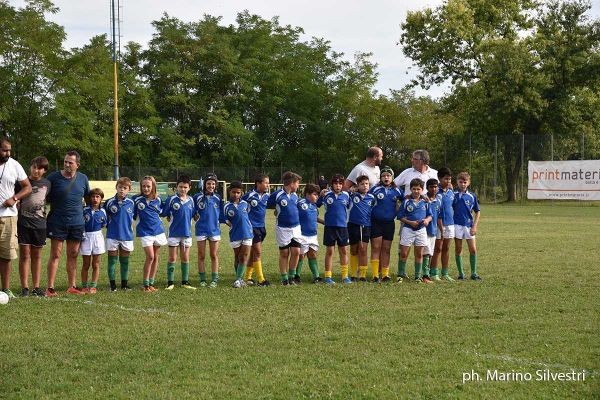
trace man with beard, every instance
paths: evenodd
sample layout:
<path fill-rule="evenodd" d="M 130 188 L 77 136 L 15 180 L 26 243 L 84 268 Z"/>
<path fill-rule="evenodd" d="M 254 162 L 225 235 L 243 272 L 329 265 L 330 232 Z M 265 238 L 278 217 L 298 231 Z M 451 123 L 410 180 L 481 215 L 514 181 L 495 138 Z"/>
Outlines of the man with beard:
<path fill-rule="evenodd" d="M 367 152 L 366 159 L 354 167 L 346 179 L 343 186 L 343 190 L 347 191 L 352 187 L 356 185 L 356 181 L 359 176 L 367 176 L 369 179 L 370 187 L 375 186 L 380 180 L 380 167 L 383 157 L 383 151 L 378 147 L 370 147 Z"/>
<path fill-rule="evenodd" d="M 77 171 L 80 165 L 80 154 L 75 151 L 68 151 L 64 158 L 64 169 L 50 174 L 47 179 L 51 182 L 52 189 L 48 198 L 51 207 L 47 221 L 47 237 L 51 239 L 51 250 L 47 265 L 48 277 L 48 287 L 45 295 L 50 297 L 57 296 L 54 286 L 55 278 L 65 239 L 67 243 L 67 260 L 66 264 L 68 281 L 67 293 L 78 294 L 84 294 L 76 286 L 77 259 L 84 232 L 83 205 L 83 199 L 90 192 L 88 177 Z"/>
<path fill-rule="evenodd" d="M 12 260 L 17 258 L 17 218 L 18 212 L 16 204 L 19 200 L 27 196 L 31 193 L 31 185 L 23 168 L 17 161 L 11 158 L 11 153 L 12 147 L 10 141 L 5 136 L 0 139 L 0 274 L 2 289 L 10 298 L 15 298 L 10 289 L 10 282 L 11 266 Z M 15 193 L 15 184 L 18 182 L 21 188 L 18 193 Z"/>

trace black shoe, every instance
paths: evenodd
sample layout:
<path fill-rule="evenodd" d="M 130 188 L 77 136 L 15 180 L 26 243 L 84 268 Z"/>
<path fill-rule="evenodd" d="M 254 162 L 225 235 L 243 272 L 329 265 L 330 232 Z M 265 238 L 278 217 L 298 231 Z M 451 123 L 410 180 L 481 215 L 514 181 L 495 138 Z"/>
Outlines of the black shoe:
<path fill-rule="evenodd" d="M 47 296 L 46 295 L 44 290 L 38 287 L 39 288 L 34 288 L 31 293 L 32 296 L 43 297 Z"/>
<path fill-rule="evenodd" d="M 127 291 L 131 291 L 132 290 L 131 287 L 130 287 L 127 285 L 121 285 L 121 290 Z"/>
<path fill-rule="evenodd" d="M 469 279 L 476 281 L 482 281 L 482 278 L 478 275 L 471 275 L 471 278 Z"/>
<path fill-rule="evenodd" d="M 29 289 L 27 288 L 22 288 L 21 293 L 21 297 L 28 297 L 29 295 Z"/>
<path fill-rule="evenodd" d="M 359 280 L 355 277 L 352 277 L 350 278 L 352 282 L 356 282 Z"/>
<path fill-rule="evenodd" d="M 252 279 L 250 279 L 246 281 L 246 285 L 250 286 L 254 286 L 256 284 L 255 280 L 251 278 Z"/>
<path fill-rule="evenodd" d="M 299 275 L 295 275 L 293 279 L 295 283 L 295 284 L 299 285 L 302 284 L 302 283 L 301 279 Z"/>
<path fill-rule="evenodd" d="M 265 287 L 270 286 L 270 282 L 269 281 L 265 279 L 265 280 L 258 284 L 258 286 L 262 286 Z"/>
<path fill-rule="evenodd" d="M 286 286 L 290 285 L 289 284 L 289 281 L 287 280 L 283 280 L 282 282 L 281 280 L 281 285 Z"/>
<path fill-rule="evenodd" d="M 379 283 L 382 281 L 378 278 L 380 277 L 373 277 L 372 281 L 370 282 L 375 283 Z"/>
<path fill-rule="evenodd" d="M 288 281 L 288 285 L 297 285 L 296 280 L 295 282 L 294 278 L 289 278 Z"/>
<path fill-rule="evenodd" d="M 391 278 L 388 276 L 386 276 L 382 278 L 381 281 L 381 282 L 388 283 L 386 282 L 391 282 Z"/>
<path fill-rule="evenodd" d="M 111 284 L 109 290 L 111 292 L 117 292 L 117 288 L 116 284 Z"/>
<path fill-rule="evenodd" d="M 320 277 L 316 277 L 318 278 L 314 278 L 313 283 L 316 284 L 321 284 L 323 281 L 324 280 Z"/>
<path fill-rule="evenodd" d="M 367 282 L 367 279 L 364 277 L 360 277 L 359 280 L 359 282 Z"/>

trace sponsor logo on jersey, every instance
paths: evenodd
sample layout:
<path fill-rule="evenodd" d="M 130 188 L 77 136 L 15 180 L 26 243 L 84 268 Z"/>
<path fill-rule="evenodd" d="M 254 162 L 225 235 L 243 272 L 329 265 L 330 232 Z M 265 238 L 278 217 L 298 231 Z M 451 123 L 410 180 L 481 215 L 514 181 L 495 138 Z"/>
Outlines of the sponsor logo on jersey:
<path fill-rule="evenodd" d="M 334 201 L 333 198 L 330 197 L 326 200 L 327 204 L 331 205 L 333 202 Z"/>
<path fill-rule="evenodd" d="M 146 207 L 144 203 L 140 202 L 139 204 L 138 202 L 138 209 L 140 210 L 144 210 Z"/>
<path fill-rule="evenodd" d="M 307 210 L 308 208 L 308 204 L 304 203 L 301 204 L 301 209 L 303 210 Z"/>
<path fill-rule="evenodd" d="M 252 199 L 250 203 L 252 207 L 257 207 L 258 203 L 259 202 L 255 199 Z"/>
<path fill-rule="evenodd" d="M 282 207 L 286 207 L 288 203 L 287 200 L 283 199 L 280 203 L 280 204 Z"/>
<path fill-rule="evenodd" d="M 181 208 L 181 204 L 177 203 L 175 203 L 173 204 L 173 208 L 176 212 L 177 211 Z"/>

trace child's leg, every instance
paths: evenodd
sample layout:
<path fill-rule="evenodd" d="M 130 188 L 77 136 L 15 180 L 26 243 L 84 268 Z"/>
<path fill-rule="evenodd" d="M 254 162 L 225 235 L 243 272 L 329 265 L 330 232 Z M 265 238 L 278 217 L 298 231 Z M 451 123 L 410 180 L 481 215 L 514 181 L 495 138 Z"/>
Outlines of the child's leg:
<path fill-rule="evenodd" d="M 240 247 L 234 250 L 235 255 L 237 260 L 237 265 L 238 265 L 236 273 L 236 280 L 241 280 L 243 279 L 246 266 L 251 250 L 251 246 L 247 245 L 241 245 Z"/>
<path fill-rule="evenodd" d="M 63 246 L 64 241 L 56 239 L 51 239 L 51 246 L 50 253 L 47 266 L 47 273 L 48 289 L 54 289 L 55 279 L 61 254 L 62 254 Z"/>
<path fill-rule="evenodd" d="M 205 260 L 206 246 L 206 240 L 200 240 L 202 241 L 197 241 L 197 264 L 200 282 L 206 282 Z"/>
<path fill-rule="evenodd" d="M 335 246 L 326 246 L 325 263 L 325 278 L 331 278 L 332 276 L 332 263 Z"/>
<path fill-rule="evenodd" d="M 20 278 L 21 288 L 25 289 L 25 288 L 29 289 L 28 280 L 29 272 L 29 268 L 31 260 L 31 250 L 32 246 L 28 245 L 23 245 L 19 244 L 19 272 Z"/>
<path fill-rule="evenodd" d="M 246 269 L 244 277 L 244 280 L 247 281 L 251 279 L 255 268 L 256 261 L 260 259 L 260 254 L 261 250 L 260 245 L 261 242 L 257 242 L 252 244 L 250 254 L 247 262 Z"/>
<path fill-rule="evenodd" d="M 213 282 L 218 282 L 219 278 L 219 262 L 218 255 L 219 241 L 209 241 L 209 249 L 211 261 L 211 278 Z"/>
<path fill-rule="evenodd" d="M 359 260 L 359 252 L 360 252 L 359 248 L 362 242 L 358 242 L 350 245 L 350 274 L 353 279 L 357 278 L 358 276 Z"/>
<path fill-rule="evenodd" d="M 379 275 L 379 269 L 383 237 L 377 237 L 371 239 L 371 269 L 373 278 L 378 277 Z"/>
<path fill-rule="evenodd" d="M 341 275 L 341 279 L 343 280 L 348 278 L 348 246 L 339 246 L 338 244 L 338 250 L 340 259 Z"/>
<path fill-rule="evenodd" d="M 289 248 L 280 248 L 279 255 L 279 266 L 280 274 L 282 282 L 285 281 L 287 282 L 288 278 L 288 264 L 289 252 L 290 254 Z"/>
<path fill-rule="evenodd" d="M 190 247 L 186 246 L 185 244 L 181 243 L 180 246 L 181 265 L 182 275 L 182 285 L 189 285 L 189 259 Z"/>
<path fill-rule="evenodd" d="M 459 275 L 459 277 L 464 277 L 463 267 L 462 262 L 462 255 L 461 257 L 462 249 L 462 239 L 455 238 L 455 258 Z"/>
<path fill-rule="evenodd" d="M 360 277 L 362 278 L 366 277 L 368 266 L 368 243 L 361 241 L 357 243 L 357 247 L 358 254 L 357 259 L 357 263 L 360 273 Z"/>
<path fill-rule="evenodd" d="M 402 277 L 406 276 L 406 262 L 410 252 L 410 246 L 400 246 L 399 260 L 398 265 L 398 277 L 402 278 Z"/>
<path fill-rule="evenodd" d="M 153 262 L 151 266 L 150 274 L 149 279 L 150 286 L 154 286 L 159 263 L 160 246 L 153 246 L 154 254 Z"/>
<path fill-rule="evenodd" d="M 445 237 L 442 241 L 441 257 L 442 265 L 442 276 L 448 276 L 449 274 L 449 263 L 450 245 L 451 239 L 447 239 Z"/>
<path fill-rule="evenodd" d="M 92 256 L 90 255 L 82 255 L 82 262 L 81 277 L 83 289 L 88 287 L 88 273 L 91 263 Z"/>
<path fill-rule="evenodd" d="M 100 254 L 96 254 L 91 256 L 92 275 L 92 279 L 90 284 L 89 285 L 90 288 L 96 288 L 99 277 L 100 265 L 100 260 L 101 256 Z"/>
<path fill-rule="evenodd" d="M 424 247 L 422 246 L 415 246 L 415 265 L 415 279 L 417 279 L 421 277 L 421 272 L 423 265 L 423 257 Z"/>
<path fill-rule="evenodd" d="M 307 255 L 309 267 L 310 268 L 313 279 L 316 279 L 320 277 L 318 268 L 317 255 L 317 251 L 311 248 L 309 248 Z"/>
<path fill-rule="evenodd" d="M 143 248 L 145 253 L 145 259 L 143 273 L 143 284 L 145 288 L 150 287 L 150 282 L 151 270 L 154 263 L 155 252 L 154 251 L 154 246 L 150 245 Z"/>
<path fill-rule="evenodd" d="M 179 247 L 180 246 L 169 246 L 169 251 L 167 269 L 167 288 L 172 287 L 174 283 L 174 276 L 175 264 L 177 261 L 177 254 Z"/>
<path fill-rule="evenodd" d="M 438 275 L 438 266 L 439 264 L 442 247 L 443 240 L 441 239 L 436 239 L 435 244 L 434 253 L 430 260 L 431 272 L 431 276 L 434 277 Z"/>
<path fill-rule="evenodd" d="M 389 274 L 390 257 L 392 241 L 387 240 L 383 239 L 382 244 L 380 258 L 380 270 L 382 276 L 388 276 Z"/>
<path fill-rule="evenodd" d="M 477 239 L 474 238 L 470 239 L 466 239 L 470 255 L 470 257 L 471 277 L 474 277 L 478 275 L 477 272 L 477 257 L 476 244 L 476 240 Z"/>
<path fill-rule="evenodd" d="M 32 282 L 34 288 L 39 288 L 41 283 L 41 269 L 42 255 L 43 247 L 37 247 L 31 246 L 30 250 L 31 264 Z"/>
<path fill-rule="evenodd" d="M 111 290 L 116 290 L 116 265 L 119 259 L 118 250 L 108 250 L 108 264 L 107 271 L 109 279 Z"/>
<path fill-rule="evenodd" d="M 251 258 L 252 266 L 256 273 L 258 283 L 261 283 L 265 281 L 265 279 L 262 268 L 262 242 L 258 241 L 260 242 L 253 243 L 252 248 L 252 253 Z M 250 274 L 250 278 L 252 278 L 252 274 Z"/>
<path fill-rule="evenodd" d="M 300 248 L 298 247 L 291 247 L 290 250 L 290 254 L 288 268 L 288 272 L 289 278 L 292 278 L 296 273 L 296 268 L 298 263 L 300 252 Z"/>
<path fill-rule="evenodd" d="M 121 277 L 121 289 L 128 289 L 128 281 L 129 265 L 129 261 L 130 251 L 124 250 L 120 245 L 119 250 L 120 275 Z"/>

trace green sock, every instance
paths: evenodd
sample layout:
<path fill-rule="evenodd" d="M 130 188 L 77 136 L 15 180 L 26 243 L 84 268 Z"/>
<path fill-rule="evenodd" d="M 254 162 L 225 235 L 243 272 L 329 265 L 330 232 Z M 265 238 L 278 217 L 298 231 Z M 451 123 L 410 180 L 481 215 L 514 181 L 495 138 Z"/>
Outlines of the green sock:
<path fill-rule="evenodd" d="M 398 276 L 406 275 L 406 261 L 402 261 L 400 258 L 398 261 Z"/>
<path fill-rule="evenodd" d="M 429 276 L 430 272 L 429 267 L 430 258 L 431 257 L 427 256 L 423 258 L 423 276 Z"/>
<path fill-rule="evenodd" d="M 148 287 L 150 284 L 149 285 L 149 280 L 143 280 L 143 283 L 144 287 Z"/>
<path fill-rule="evenodd" d="M 282 281 L 287 281 L 288 279 L 288 274 L 286 273 L 280 273 L 281 281 L 284 282 Z"/>
<path fill-rule="evenodd" d="M 183 263 L 182 261 L 181 265 L 182 275 L 182 282 L 188 282 L 189 280 L 189 263 Z"/>
<path fill-rule="evenodd" d="M 218 282 L 219 280 L 219 276 L 218 272 L 213 272 L 212 271 L 211 276 L 212 281 Z"/>
<path fill-rule="evenodd" d="M 245 273 L 246 265 L 243 263 L 242 263 L 238 265 L 236 271 L 236 280 L 239 280 L 243 279 L 244 273 Z"/>
<path fill-rule="evenodd" d="M 473 276 L 477 275 L 477 255 L 475 254 L 471 254 L 470 257 L 471 275 Z"/>
<path fill-rule="evenodd" d="M 204 281 L 206 281 L 206 272 L 199 272 L 199 277 L 201 282 Z"/>
<path fill-rule="evenodd" d="M 97 282 L 93 281 L 90 283 L 90 288 L 97 288 Z"/>
<path fill-rule="evenodd" d="M 289 269 L 288 274 L 288 278 L 293 278 L 296 274 L 296 270 L 294 269 Z"/>
<path fill-rule="evenodd" d="M 119 258 L 120 266 L 121 280 L 127 281 L 128 279 L 129 265 L 129 256 L 120 256 Z"/>
<path fill-rule="evenodd" d="M 447 267 L 442 267 L 442 276 L 448 276 L 449 274 L 449 268 Z"/>
<path fill-rule="evenodd" d="M 167 265 L 167 279 L 169 283 L 172 283 L 174 281 L 174 277 L 175 263 L 173 263 L 169 262 Z"/>
<path fill-rule="evenodd" d="M 313 276 L 313 280 L 314 279 L 319 277 L 319 273 L 317 259 L 310 259 L 309 257 L 308 261 L 309 267 Z"/>
<path fill-rule="evenodd" d="M 462 261 L 462 257 L 460 256 L 455 256 L 455 258 L 457 266 L 458 272 L 460 276 L 464 276 Z"/>
<path fill-rule="evenodd" d="M 431 271 L 430 269 L 431 276 L 437 276 L 438 274 L 438 268 L 431 268 Z"/>
<path fill-rule="evenodd" d="M 301 275 L 301 272 L 303 264 L 304 259 L 300 259 L 296 268 L 296 275 Z"/>
<path fill-rule="evenodd" d="M 116 280 L 116 265 L 119 258 L 118 256 L 113 256 L 109 255 L 108 258 L 108 269 L 107 269 L 109 280 L 112 281 Z"/>
<path fill-rule="evenodd" d="M 149 284 L 150 286 L 154 286 L 155 280 L 154 278 L 150 278 L 149 280 Z"/>
<path fill-rule="evenodd" d="M 88 282 L 86 281 L 82 281 L 82 288 L 88 288 Z"/>
<path fill-rule="evenodd" d="M 421 262 L 416 262 L 414 263 L 415 269 L 415 278 L 417 278 L 421 277 L 421 270 L 423 266 L 423 263 Z"/>

